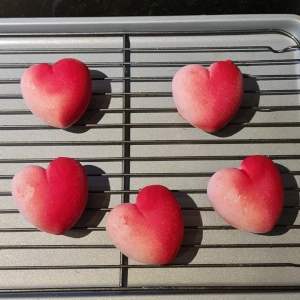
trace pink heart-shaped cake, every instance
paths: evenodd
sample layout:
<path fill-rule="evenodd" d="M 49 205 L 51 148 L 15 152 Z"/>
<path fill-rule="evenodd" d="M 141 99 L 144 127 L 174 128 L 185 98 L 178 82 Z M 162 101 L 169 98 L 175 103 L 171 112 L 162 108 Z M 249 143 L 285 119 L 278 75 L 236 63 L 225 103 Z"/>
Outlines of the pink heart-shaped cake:
<path fill-rule="evenodd" d="M 92 94 L 92 82 L 89 70 L 84 63 L 75 59 L 67 58 L 58 61 L 52 66 L 45 64 L 37 64 L 27 69 L 24 73 L 21 79 L 21 91 L 26 104 L 33 114 L 49 125 L 59 128 L 67 128 L 76 122 L 83 114 L 89 105 Z"/>
<path fill-rule="evenodd" d="M 106 224 L 107 234 L 112 242 L 122 253 L 136 261 L 149 264 L 166 264 L 172 261 L 175 257 L 181 245 L 184 233 L 184 224 L 181 210 L 176 199 L 170 190 L 163 186 L 159 185 L 152 185 L 144 188 L 139 192 L 135 204 L 125 203 L 117 206 L 109 213 Z"/>
<path fill-rule="evenodd" d="M 228 60 L 214 63 L 207 69 L 203 66 L 194 64 L 186 66 L 178 70 L 173 78 L 172 87 L 173 98 L 179 114 L 188 122 L 195 127 L 199 128 L 207 132 L 213 132 L 217 131 L 226 125 L 233 117 L 239 108 L 243 97 L 244 89 L 243 77 L 238 67 Z"/>
<path fill-rule="evenodd" d="M 47 169 L 37 166 L 27 166 L 16 173 L 12 181 L 12 194 L 15 204 L 22 215 L 32 224 L 37 228 L 46 232 L 58 235 L 65 233 L 74 226 L 84 211 L 88 197 L 88 181 L 86 172 L 80 163 L 73 159 L 64 157 L 60 157 L 51 162 Z"/>
<path fill-rule="evenodd" d="M 255 155 L 246 158 L 240 165 L 238 169 L 232 168 L 220 170 L 213 175 L 209 181 L 207 189 L 208 196 L 214 209 L 221 218 L 233 227 L 246 231 L 257 233 L 264 233 L 269 231 L 273 228 L 280 217 L 284 203 L 284 188 L 282 179 L 279 171 L 276 166 L 269 158 L 259 155 Z"/>

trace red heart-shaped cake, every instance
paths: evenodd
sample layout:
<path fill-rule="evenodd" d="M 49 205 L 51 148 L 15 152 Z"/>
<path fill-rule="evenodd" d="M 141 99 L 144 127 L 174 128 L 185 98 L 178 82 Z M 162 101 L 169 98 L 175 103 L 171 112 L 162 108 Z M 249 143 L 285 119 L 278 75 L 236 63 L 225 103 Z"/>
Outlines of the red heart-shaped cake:
<path fill-rule="evenodd" d="M 255 155 L 246 158 L 240 165 L 238 169 L 232 168 L 220 170 L 213 175 L 208 183 L 207 192 L 213 207 L 219 216 L 229 224 L 236 228 L 246 231 L 257 233 L 264 233 L 269 231 L 273 228 L 280 217 L 284 203 L 284 188 L 282 179 L 279 171 L 276 166 L 269 158 L 259 155 Z"/>
<path fill-rule="evenodd" d="M 166 264 L 172 261 L 175 257 L 181 245 L 184 233 L 184 224 L 181 210 L 176 199 L 170 190 L 163 186 L 159 185 L 152 185 L 144 188 L 139 192 L 135 204 L 126 203 L 118 205 L 109 213 L 106 224 L 107 234 L 112 242 L 122 253 L 136 261 L 149 264 Z"/>
<path fill-rule="evenodd" d="M 33 114 L 49 125 L 59 128 L 67 128 L 77 121 L 83 114 L 89 105 L 92 94 L 92 82 L 89 70 L 84 63 L 75 59 L 67 58 L 57 61 L 53 66 L 46 64 L 37 64 L 27 69 L 24 73 L 21 79 L 21 91 L 26 104 Z"/>
<path fill-rule="evenodd" d="M 243 77 L 238 67 L 232 61 L 228 60 L 214 63 L 207 69 L 203 66 L 194 64 L 185 66 L 177 71 L 173 78 L 172 87 L 173 98 L 179 114 L 188 122 L 195 127 L 199 128 L 207 132 L 214 132 L 225 126 L 233 117 L 239 108 L 243 97 L 244 89 Z"/>
<path fill-rule="evenodd" d="M 47 169 L 37 166 L 27 166 L 16 173 L 12 181 L 12 195 L 16 205 L 21 214 L 32 224 L 37 228 L 46 232 L 58 235 L 63 234 L 73 227 L 83 213 L 88 199 L 88 180 L 86 172 L 80 163 L 73 159 L 64 157 L 60 157 L 51 162 Z"/>

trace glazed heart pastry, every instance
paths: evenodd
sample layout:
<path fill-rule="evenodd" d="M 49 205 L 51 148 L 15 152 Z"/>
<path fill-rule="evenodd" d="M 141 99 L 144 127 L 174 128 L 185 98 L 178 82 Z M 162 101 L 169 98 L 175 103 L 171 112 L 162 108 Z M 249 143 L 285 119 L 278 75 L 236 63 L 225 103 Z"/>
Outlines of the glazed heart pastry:
<path fill-rule="evenodd" d="M 159 185 L 151 185 L 142 189 L 138 195 L 135 204 L 125 203 L 116 207 L 109 213 L 106 224 L 107 234 L 112 242 L 122 253 L 136 261 L 148 264 L 166 264 L 172 261 L 175 257 L 181 245 L 184 233 L 184 224 L 181 210 L 176 199 L 170 190 L 163 186 Z"/>
<path fill-rule="evenodd" d="M 89 70 L 84 63 L 75 59 L 67 58 L 58 61 L 53 66 L 46 64 L 38 64 L 31 67 L 26 70 L 21 79 L 21 92 L 26 104 L 33 114 L 49 125 L 59 128 L 67 128 L 76 122 L 83 114 L 89 105 L 92 93 L 92 82 Z"/>
<path fill-rule="evenodd" d="M 223 127 L 233 118 L 241 104 L 244 90 L 243 77 L 238 67 L 232 61 L 228 60 L 214 63 L 207 69 L 203 66 L 194 64 L 185 66 L 177 71 L 172 80 L 172 91 L 175 104 L 180 115 L 188 122 L 195 127 L 199 128 L 207 132 L 213 132 L 217 131 Z"/>
<path fill-rule="evenodd" d="M 74 226 L 84 211 L 88 197 L 88 181 L 86 172 L 80 163 L 73 159 L 64 157 L 59 157 L 50 163 L 47 169 L 37 166 L 28 166 L 18 171 L 13 178 L 12 183 L 12 194 L 15 204 L 22 215 L 32 224 L 37 228 L 46 232 L 58 235 L 65 233 Z"/>
<path fill-rule="evenodd" d="M 207 190 L 208 196 L 217 214 L 229 224 L 236 228 L 246 231 L 257 233 L 264 233 L 270 231 L 274 226 L 280 217 L 284 203 L 284 188 L 282 179 L 279 171 L 274 163 L 269 158 L 259 155 L 255 155 L 246 158 L 237 169 L 233 168 L 219 170 L 211 178 L 208 184 Z"/>

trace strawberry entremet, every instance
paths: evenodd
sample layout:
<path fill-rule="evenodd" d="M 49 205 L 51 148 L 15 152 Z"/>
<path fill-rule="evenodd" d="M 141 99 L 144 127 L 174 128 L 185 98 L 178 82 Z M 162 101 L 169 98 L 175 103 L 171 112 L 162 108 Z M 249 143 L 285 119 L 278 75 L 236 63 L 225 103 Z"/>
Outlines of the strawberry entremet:
<path fill-rule="evenodd" d="M 90 72 L 84 63 L 78 60 L 70 58 L 66 58 L 56 62 L 53 66 L 44 63 L 34 65 L 26 70 L 22 76 L 21 81 L 21 91 L 25 102 L 31 112 L 44 122 L 51 126 L 59 128 L 67 128 L 76 122 L 83 114 L 86 110 L 90 102 L 92 94 L 92 82 Z"/>
<path fill-rule="evenodd" d="M 208 196 L 214 209 L 221 218 L 233 227 L 246 231 L 257 233 L 265 233 L 269 231 L 274 227 L 281 215 L 284 203 L 284 188 L 282 179 L 279 171 L 276 166 L 269 158 L 260 155 L 248 156 L 240 165 L 239 168 L 230 168 L 220 170 L 213 175 L 209 181 L 207 189 Z"/>
<path fill-rule="evenodd" d="M 238 67 L 232 61 L 228 60 L 214 63 L 207 69 L 201 65 L 193 64 L 185 66 L 178 70 L 174 76 L 172 82 L 172 92 L 175 104 L 180 115 L 188 122 L 192 125 L 207 132 L 216 132 L 226 125 L 233 117 L 239 108 L 243 97 L 244 89 L 243 77 Z"/>
<path fill-rule="evenodd" d="M 59 235 L 63 234 L 72 228 L 81 216 L 85 208 L 88 197 L 88 180 L 86 172 L 80 163 L 73 159 L 65 157 L 59 157 L 51 162 L 46 169 L 35 165 L 28 166 L 18 171 L 13 178 L 12 183 L 12 196 L 17 207 L 20 212 L 32 225 L 41 230 L 52 234 Z"/>
<path fill-rule="evenodd" d="M 142 189 L 138 195 L 135 204 L 127 203 L 121 204 L 116 207 L 109 213 L 106 224 L 107 234 L 112 242 L 122 253 L 136 261 L 148 264 L 167 264 L 171 262 L 177 254 L 182 242 L 184 231 L 184 223 L 181 210 L 176 199 L 170 190 L 163 186 L 159 185 L 150 185 Z"/>

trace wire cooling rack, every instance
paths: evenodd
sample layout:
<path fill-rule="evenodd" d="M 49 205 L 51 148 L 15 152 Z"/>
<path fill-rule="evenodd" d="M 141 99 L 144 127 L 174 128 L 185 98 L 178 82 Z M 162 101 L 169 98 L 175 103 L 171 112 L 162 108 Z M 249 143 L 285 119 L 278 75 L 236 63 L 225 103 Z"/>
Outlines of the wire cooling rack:
<path fill-rule="evenodd" d="M 138 292 L 142 294 L 163 293 L 175 293 L 287 291 L 300 291 L 299 252 L 299 192 L 298 183 L 300 172 L 299 91 L 299 41 L 290 33 L 280 30 L 222 30 L 224 31 L 171 32 L 83 33 L 2 34 L 0 41 L 0 277 L 0 292 L 4 295 L 79 295 L 83 293 L 100 293 Z M 139 189 L 147 184 L 164 184 L 173 191 L 181 205 L 185 221 L 185 237 L 180 251 L 174 262 L 167 266 L 152 266 L 138 264 L 122 255 L 111 244 L 105 233 L 105 220 L 108 212 L 119 203 L 133 202 Z M 32 163 L 46 167 L 50 161 L 59 156 L 68 156 L 80 160 L 88 173 L 90 191 L 88 205 L 77 225 L 64 236 L 53 236 L 39 231 L 26 222 L 13 206 L 10 189 L 11 179 L 17 170 Z M 268 155 L 278 166 L 284 179 L 286 199 L 282 218 L 269 234 L 259 235 L 242 232 L 227 225 L 214 212 L 206 196 L 206 185 L 213 173 L 222 168 L 238 166 L 241 160 L 252 154 Z M 212 135 L 191 127 L 177 113 L 172 99 L 171 88 L 172 77 L 179 68 L 192 62 L 207 66 L 215 61 L 230 59 L 242 70 L 245 82 L 245 95 L 239 112 L 224 129 Z M 52 63 L 63 57 L 73 57 L 84 61 L 90 68 L 93 80 L 93 98 L 87 112 L 75 125 L 66 130 L 55 129 L 43 124 L 31 114 L 22 100 L 19 84 L 21 75 L 27 67 L 40 62 Z"/>

